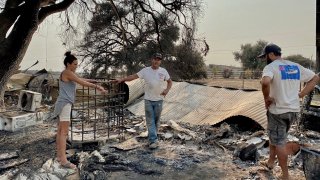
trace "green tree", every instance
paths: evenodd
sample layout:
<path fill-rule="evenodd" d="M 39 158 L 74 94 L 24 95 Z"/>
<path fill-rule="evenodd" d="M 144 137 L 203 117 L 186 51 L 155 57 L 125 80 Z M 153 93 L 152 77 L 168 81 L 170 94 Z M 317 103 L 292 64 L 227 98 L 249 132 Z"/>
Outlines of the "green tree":
<path fill-rule="evenodd" d="M 305 67 L 310 69 L 314 69 L 315 67 L 315 62 L 311 60 L 308 58 L 301 56 L 303 55 L 298 54 L 296 55 L 290 55 L 286 57 L 283 58 L 283 59 L 292 61 L 297 63 Z"/>
<path fill-rule="evenodd" d="M 246 69 L 253 70 L 262 70 L 263 68 L 266 64 L 266 62 L 259 59 L 256 57 L 262 52 L 263 48 L 269 43 L 267 41 L 259 40 L 253 45 L 248 43 L 243 45 L 241 45 L 240 51 L 234 52 L 233 53 L 235 60 L 241 62 L 244 70 L 248 70 Z"/>
<path fill-rule="evenodd" d="M 90 72 L 90 76 L 104 76 L 108 74 L 106 70 L 111 68 L 114 69 L 120 69 L 125 68 L 127 73 L 130 74 L 134 73 L 150 62 L 150 56 L 154 53 L 161 50 L 168 53 L 174 49 L 174 42 L 178 40 L 179 36 L 179 27 L 170 18 L 160 14 L 156 19 L 158 23 L 158 35 L 154 22 L 151 17 L 146 17 L 142 14 L 132 10 L 128 7 L 124 6 L 118 9 L 118 14 L 115 14 L 112 8 L 112 4 L 107 2 L 108 3 L 101 4 L 100 8 L 92 18 L 89 23 L 90 28 L 78 49 L 80 55 L 84 57 L 87 72 Z M 122 19 L 121 23 L 129 29 L 133 29 L 129 32 L 126 32 L 126 41 L 123 41 L 123 35 L 121 30 L 120 19 Z M 127 4 L 129 7 L 131 4 Z"/>
<path fill-rule="evenodd" d="M 197 53 L 198 46 L 208 51 L 208 47 L 205 41 L 203 47 L 196 43 L 192 29 L 190 29 L 182 35 L 184 45 L 178 45 L 178 41 L 180 36 L 180 29 L 178 25 L 165 11 L 161 12 L 155 17 L 147 17 L 137 11 L 133 11 L 128 7 L 130 3 L 118 8 L 119 14 L 114 14 L 112 10 L 112 4 L 108 3 L 104 3 L 90 21 L 90 28 L 86 35 L 82 45 L 79 48 L 79 52 L 84 56 L 87 67 L 87 72 L 91 72 L 91 76 L 108 75 L 105 69 L 125 69 L 128 75 L 135 73 L 145 66 L 149 65 L 151 55 L 157 52 L 161 52 L 166 56 L 162 65 L 170 67 L 172 66 L 166 62 L 176 63 L 170 59 L 175 59 L 185 61 L 190 64 L 189 69 L 192 73 L 194 78 L 203 77 L 203 58 L 197 56 L 207 52 Z M 181 73 L 179 68 L 173 68 L 169 70 L 170 74 L 174 74 L 178 77 L 175 79 L 191 79 L 191 73 Z M 126 41 L 121 40 L 123 39 L 120 23 L 120 18 L 123 26 L 125 26 L 132 31 L 126 33 Z M 189 58 L 184 57 L 180 58 L 184 51 L 188 52 Z M 158 30 L 155 27 L 153 19 L 156 19 Z M 101 19 L 105 20 L 101 24 Z"/>
<path fill-rule="evenodd" d="M 173 55 L 162 62 L 163 65 L 169 72 L 173 80 L 186 80 L 197 79 L 206 78 L 207 76 L 206 66 L 204 62 L 202 54 L 197 50 L 193 48 L 188 44 L 183 44 L 175 47 L 175 51 Z"/>
<path fill-rule="evenodd" d="M 216 77 L 220 69 L 218 66 L 214 65 L 212 67 L 211 65 L 211 70 L 213 74 L 214 77 Z"/>

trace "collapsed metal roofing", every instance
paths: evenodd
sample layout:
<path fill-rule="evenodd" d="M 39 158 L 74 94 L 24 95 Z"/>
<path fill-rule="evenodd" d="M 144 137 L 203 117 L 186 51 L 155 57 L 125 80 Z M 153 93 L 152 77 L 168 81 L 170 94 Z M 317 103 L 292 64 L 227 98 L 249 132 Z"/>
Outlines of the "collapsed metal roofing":
<path fill-rule="evenodd" d="M 263 97 L 261 91 L 249 91 L 234 89 L 228 89 L 192 84 L 185 82 L 174 82 L 171 90 L 165 98 L 162 112 L 161 121 L 173 120 L 177 122 L 183 122 L 198 125 L 202 125 L 206 124 L 213 125 L 235 116 L 242 116 L 247 117 L 255 121 L 265 129 L 266 129 L 267 125 L 266 108 L 265 110 Z M 141 97 L 141 100 L 134 104 L 129 106 L 128 110 L 134 114 L 144 116 L 145 113 L 144 108 L 144 102 Z M 128 86 L 137 86 L 132 83 Z M 137 82 L 141 85 L 141 81 Z"/>

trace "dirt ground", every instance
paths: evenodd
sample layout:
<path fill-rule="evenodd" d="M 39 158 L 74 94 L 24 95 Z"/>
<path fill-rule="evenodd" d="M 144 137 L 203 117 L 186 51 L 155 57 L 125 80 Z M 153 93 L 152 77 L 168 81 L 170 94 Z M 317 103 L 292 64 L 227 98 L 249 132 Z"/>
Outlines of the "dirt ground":
<path fill-rule="evenodd" d="M 258 162 L 247 161 L 243 161 L 233 156 L 234 150 L 230 149 L 226 149 L 214 143 L 205 144 L 197 141 L 187 141 L 176 138 L 169 140 L 160 139 L 160 148 L 151 151 L 147 146 L 147 138 L 138 138 L 139 148 L 126 151 L 116 149 L 108 143 L 104 146 L 97 149 L 101 151 L 107 151 L 110 155 L 118 157 L 117 162 L 121 162 L 122 168 L 115 170 L 120 167 L 115 164 L 113 169 L 98 179 L 110 179 L 114 180 L 139 179 L 143 180 L 152 179 L 188 179 L 228 179 L 232 180 L 275 179 L 275 174 L 279 174 L 280 170 L 278 166 L 273 172 L 268 171 L 265 167 L 260 166 Z M 43 124 L 31 127 L 15 133 L 11 133 L 0 131 L 0 152 L 19 151 L 19 159 L 29 159 L 26 163 L 18 166 L 19 171 L 27 175 L 35 172 L 49 159 L 55 157 L 54 128 L 54 122 L 46 122 Z M 290 169 L 290 173 L 294 175 L 295 179 L 304 179 L 303 171 L 295 167 Z M 203 133 L 201 128 L 193 128 L 200 130 L 196 132 L 199 136 Z M 71 179 L 80 179 L 78 175 L 73 175 Z M 97 164 L 90 168 L 95 168 L 99 169 Z M 132 136 L 127 133 L 127 137 Z M 78 149 L 75 151 L 82 151 Z"/>
<path fill-rule="evenodd" d="M 108 143 L 103 147 L 113 155 L 117 156 L 122 165 L 126 166 L 121 170 L 108 171 L 104 176 L 100 176 L 100 179 L 122 180 L 131 179 L 147 180 L 152 179 L 182 179 L 186 180 L 197 179 L 245 180 L 272 179 L 276 179 L 275 175 L 281 173 L 278 165 L 272 172 L 259 165 L 259 162 L 243 161 L 234 156 L 234 149 L 229 149 L 214 143 L 208 144 L 197 141 L 188 141 L 175 138 L 168 140 L 161 139 L 159 148 L 155 150 L 150 150 L 147 146 L 147 142 L 146 138 L 138 138 L 140 146 L 135 149 L 126 151 L 121 150 L 111 147 Z M 35 172 L 49 159 L 55 157 L 55 131 L 56 121 L 47 121 L 42 124 L 27 128 L 14 133 L 2 131 L 0 131 L 0 154 L 6 152 L 18 151 L 19 155 L 18 159 L 28 159 L 28 161 L 16 167 L 22 173 L 27 174 L 31 174 Z M 198 83 L 206 84 L 210 86 L 215 86 L 235 88 L 256 89 L 260 88 L 259 80 L 245 80 L 242 84 L 239 80 L 227 79 L 199 80 Z M 295 179 L 301 180 L 305 179 L 303 174 L 302 167 L 295 166 L 290 168 L 290 172 Z M 195 127 L 191 129 L 201 137 L 204 133 L 203 129 Z M 78 175 L 68 179 L 80 179 Z M 126 137 L 133 136 L 129 132 Z M 2 170 L 0 175 L 4 173 L 7 170 Z"/>
<path fill-rule="evenodd" d="M 55 133 L 50 130 L 54 126 L 52 122 L 46 122 L 43 124 L 26 128 L 17 132 L 12 132 L 0 131 L 0 153 L 18 151 L 19 159 L 27 159 L 29 160 L 18 168 L 23 172 L 30 173 L 35 171 L 39 169 L 49 158 L 55 158 L 55 142 L 54 144 Z"/>

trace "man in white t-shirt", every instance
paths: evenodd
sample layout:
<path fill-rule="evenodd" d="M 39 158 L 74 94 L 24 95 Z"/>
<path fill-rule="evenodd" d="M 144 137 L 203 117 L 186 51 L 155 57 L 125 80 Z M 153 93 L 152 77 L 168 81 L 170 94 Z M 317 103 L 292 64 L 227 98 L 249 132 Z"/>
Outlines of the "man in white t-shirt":
<path fill-rule="evenodd" d="M 286 149 L 286 140 L 288 131 L 291 125 L 297 118 L 298 113 L 300 110 L 300 103 L 299 99 L 306 95 L 313 90 L 315 86 L 319 81 L 319 77 L 312 71 L 298 64 L 281 58 L 281 48 L 274 44 L 269 44 L 264 47 L 262 54 L 257 57 L 267 60 L 267 64 L 264 68 L 261 82 L 263 94 L 267 111 L 268 127 L 268 132 L 270 143 L 269 147 L 270 149 L 269 160 L 261 163 L 271 169 L 274 167 L 275 160 L 278 158 L 279 164 L 282 170 L 282 179 L 289 179 L 289 175 L 288 171 L 287 162 L 288 157 Z M 300 88 L 300 82 L 306 82 L 306 86 L 299 92 Z"/>
<path fill-rule="evenodd" d="M 160 123 L 160 119 L 164 97 L 166 96 L 170 89 L 172 85 L 172 81 L 166 69 L 160 67 L 162 56 L 159 52 L 153 55 L 151 62 L 151 66 L 144 68 L 137 73 L 115 81 L 118 83 L 129 81 L 139 78 L 144 79 L 145 83 L 144 92 L 145 92 L 144 96 L 145 104 L 145 113 L 148 132 L 149 148 L 154 149 L 158 147 L 158 139 L 157 134 L 159 127 Z"/>

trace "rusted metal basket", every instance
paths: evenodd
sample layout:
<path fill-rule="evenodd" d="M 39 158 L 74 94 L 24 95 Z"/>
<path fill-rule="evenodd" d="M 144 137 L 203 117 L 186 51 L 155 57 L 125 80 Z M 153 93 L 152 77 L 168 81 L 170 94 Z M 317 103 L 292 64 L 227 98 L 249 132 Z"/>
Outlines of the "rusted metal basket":
<path fill-rule="evenodd" d="M 85 144 L 97 144 L 113 138 L 124 139 L 123 133 L 125 129 L 124 126 L 124 104 L 125 94 L 123 84 L 115 84 L 110 81 L 106 80 L 100 80 L 99 78 L 99 83 L 107 89 L 108 89 L 108 93 L 104 94 L 99 92 L 94 88 L 86 87 L 83 86 L 77 89 L 76 102 L 73 106 L 70 120 L 70 131 L 68 140 L 72 147 L 84 147 Z"/>
<path fill-rule="evenodd" d="M 301 148 L 301 150 L 303 161 L 303 168 L 305 176 L 307 180 L 319 180 L 320 178 L 320 152 L 318 151 L 305 148 Z"/>

